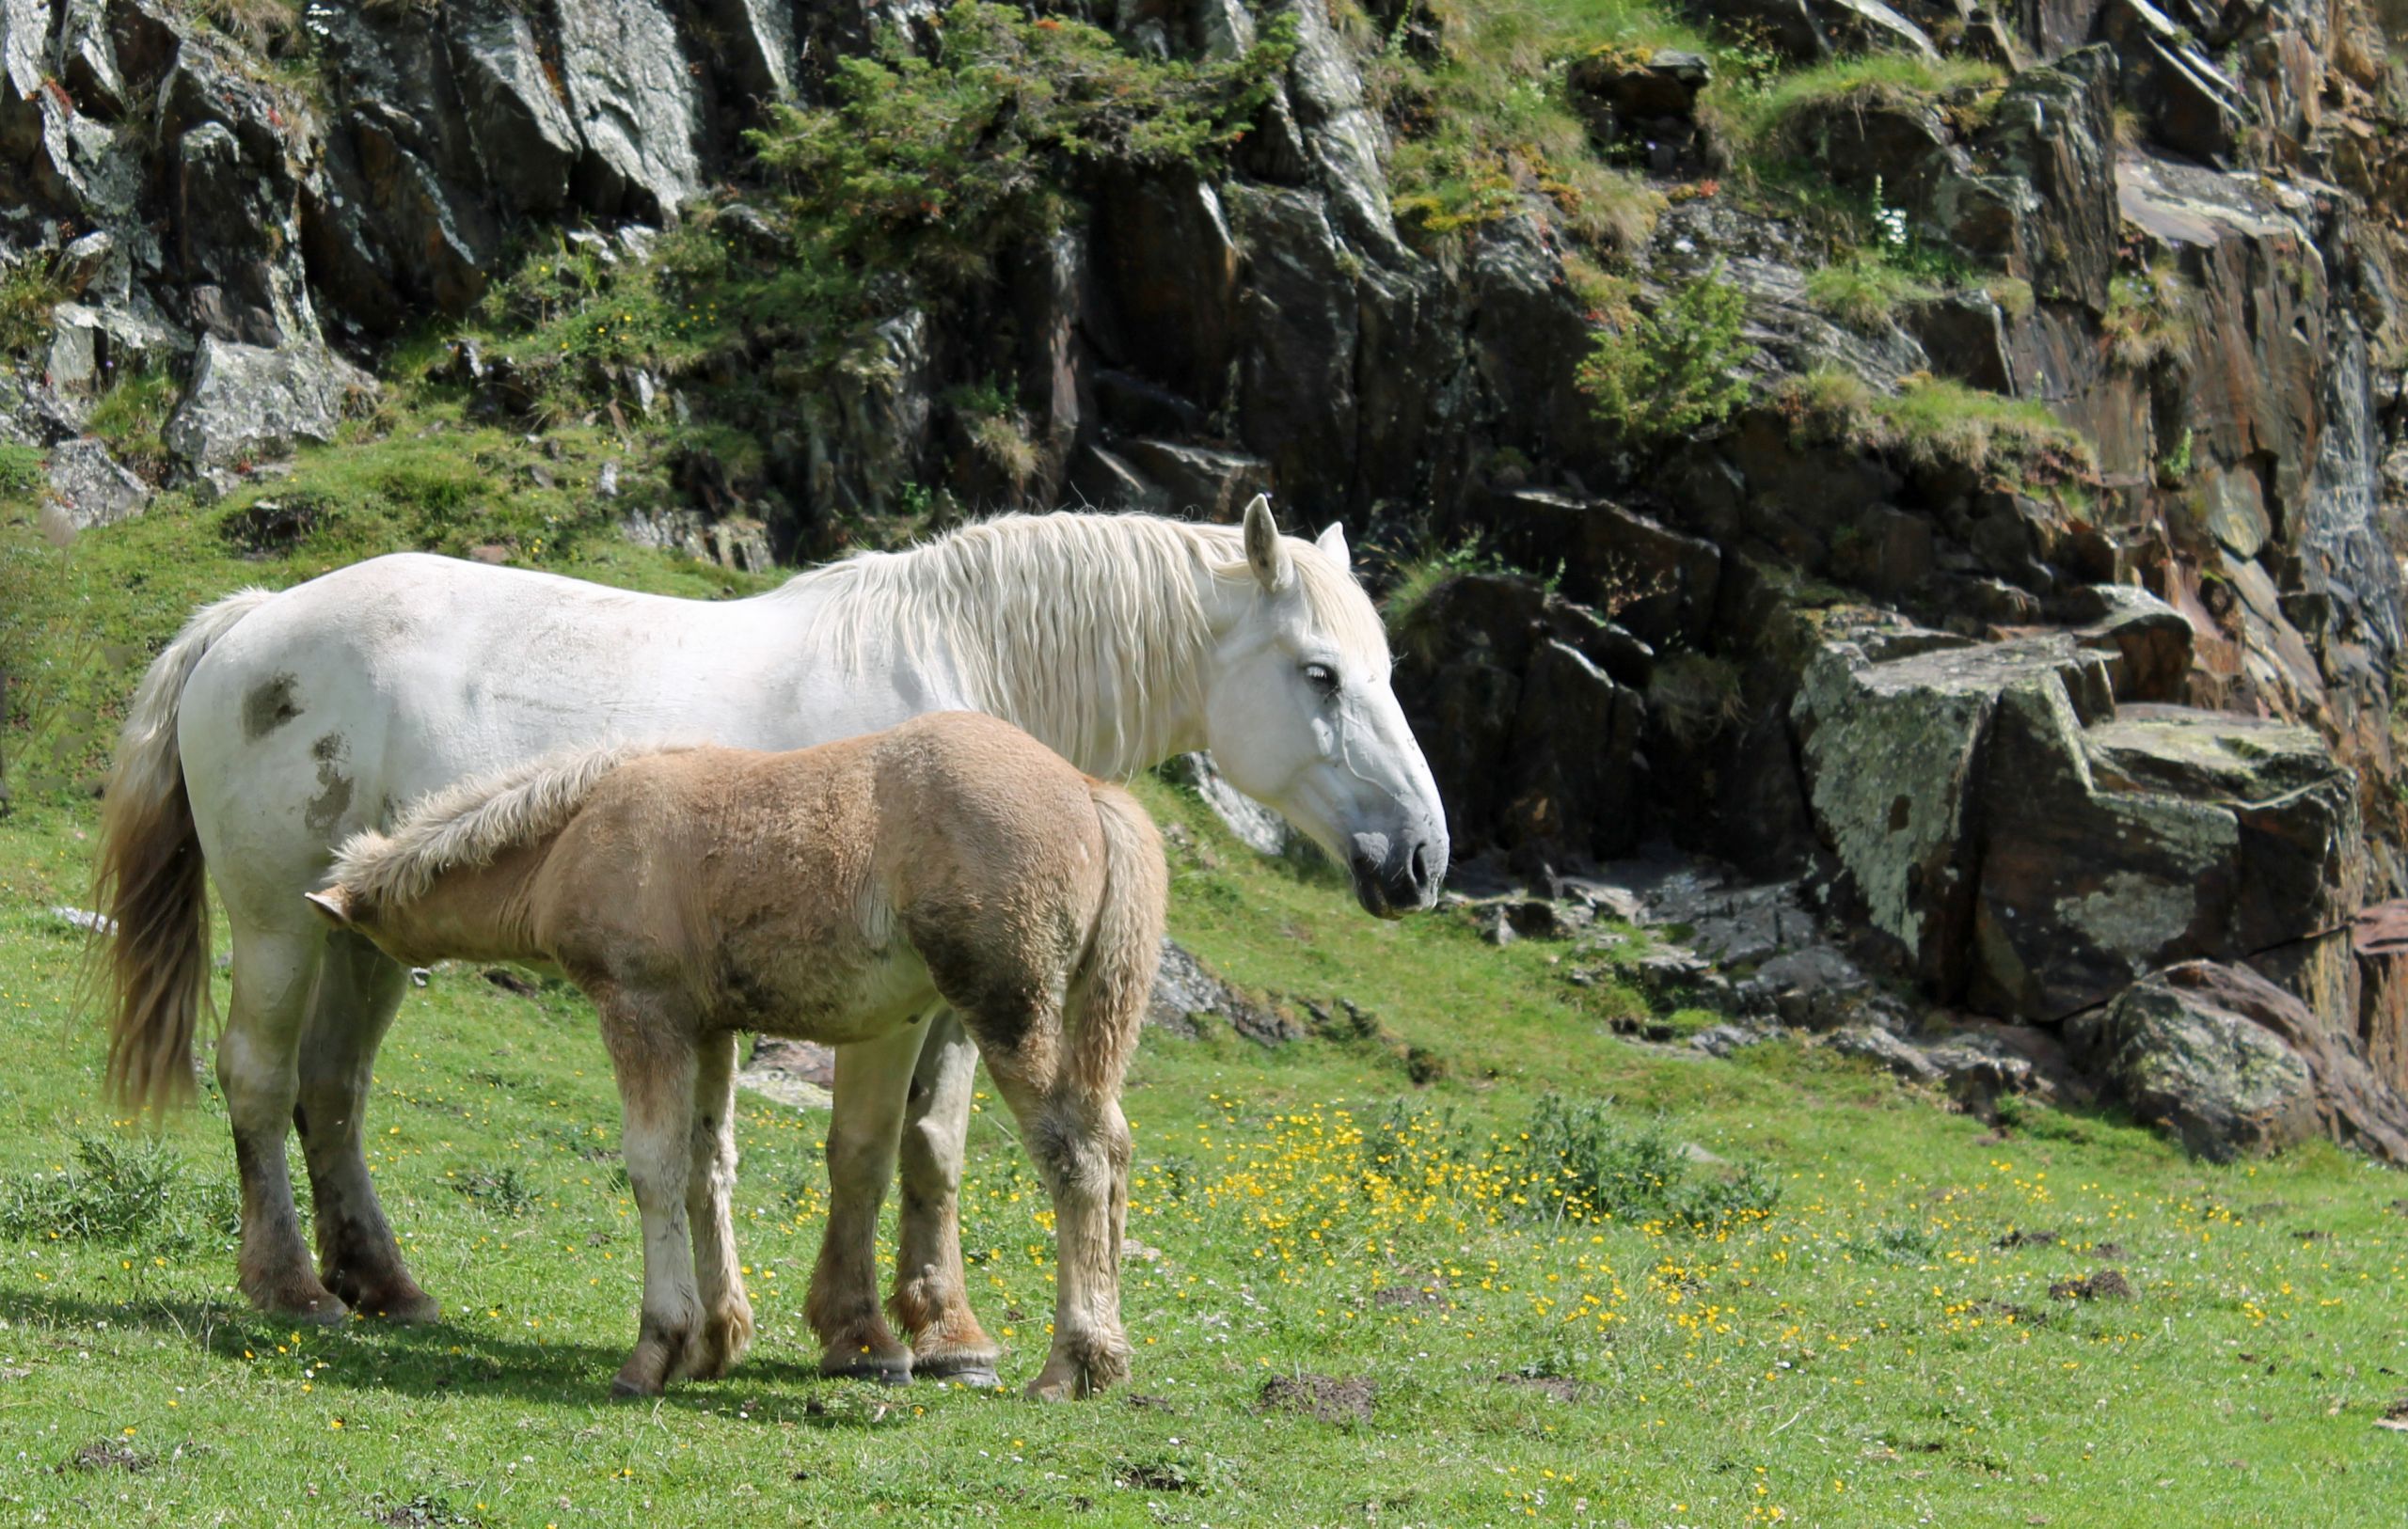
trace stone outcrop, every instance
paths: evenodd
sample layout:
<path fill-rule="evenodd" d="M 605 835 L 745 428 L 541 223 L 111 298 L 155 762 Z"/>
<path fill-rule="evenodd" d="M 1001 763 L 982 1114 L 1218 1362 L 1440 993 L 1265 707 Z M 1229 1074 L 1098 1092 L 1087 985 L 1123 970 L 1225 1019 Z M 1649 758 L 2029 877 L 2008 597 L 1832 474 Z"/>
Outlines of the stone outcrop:
<path fill-rule="evenodd" d="M 2108 1007 L 2069 1026 L 2071 1046 L 2116 1101 L 2145 1123 L 2160 1126 L 2200 1156 L 2221 1160 L 2275 1150 L 2320 1135 L 2358 1146 L 2394 1163 L 2408 1162 L 2408 1105 L 2392 1083 L 2377 1077 L 2346 1038 L 2332 1036 L 2301 1001 L 2247 970 L 2207 961 L 2171 967 L 2133 985 Z"/>

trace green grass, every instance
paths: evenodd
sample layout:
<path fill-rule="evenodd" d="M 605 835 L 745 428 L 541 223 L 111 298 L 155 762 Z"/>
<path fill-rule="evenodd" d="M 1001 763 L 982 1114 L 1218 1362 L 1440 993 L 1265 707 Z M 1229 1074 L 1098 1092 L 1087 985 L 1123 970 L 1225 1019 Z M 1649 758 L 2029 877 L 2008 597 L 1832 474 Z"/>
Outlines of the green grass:
<path fill-rule="evenodd" d="M 1805 289 L 1809 301 L 1856 329 L 1870 328 L 1888 323 L 1900 306 L 1938 296 L 1938 285 L 1882 258 L 1877 251 L 1859 251 L 1808 274 Z"/>
<path fill-rule="evenodd" d="M 164 438 L 166 427 L 182 394 L 176 379 L 163 369 L 131 367 L 121 371 L 95 402 L 86 424 L 87 433 L 106 442 L 117 458 L 134 469 L 156 475 L 168 465 L 170 456 Z"/>
<path fill-rule="evenodd" d="M 1393 209 L 1405 233 L 1429 248 L 1451 250 L 1472 228 L 1538 210 L 1578 238 L 1611 252 L 1629 253 L 1644 241 L 1664 203 L 1641 180 L 1603 159 L 1566 95 L 1563 66 L 1572 58 L 1606 45 L 1635 53 L 1664 46 L 1713 52 L 1706 39 L 1644 0 L 1505 0 L 1492 4 L 1442 0 L 1428 8 L 1445 40 L 1440 57 L 1422 61 L 1392 42 L 1367 68 L 1367 86 L 1398 132 L 1389 167 Z"/>
<path fill-rule="evenodd" d="M 1934 61 L 1905 54 L 1877 53 L 1842 57 L 1822 65 L 1775 75 L 1765 75 L 1713 93 L 1708 99 L 1721 129 L 1743 163 L 1752 157 L 1795 152 L 1794 130 L 1808 113 L 1831 107 L 1932 101 L 1954 92 L 1988 90 L 2004 83 L 2003 71 L 1986 62 L 1961 57 Z"/>
<path fill-rule="evenodd" d="M 2080 477 L 2088 472 L 2092 459 L 2086 442 L 2036 402 L 2013 399 L 1926 374 L 1909 376 L 1893 394 L 1883 394 L 1851 372 L 1825 368 L 1786 381 L 1774 395 L 1774 404 L 1804 436 L 1885 453 L 1919 466 L 1956 466 L 1986 476 L 2013 476 L 2040 485 Z"/>
<path fill-rule="evenodd" d="M 2193 320 L 2188 309 L 2194 292 L 2191 284 L 2171 262 L 2161 262 L 2143 272 L 2119 274 L 2111 280 L 2108 306 L 2099 322 L 2111 360 L 2125 370 L 2145 371 L 2156 364 L 2178 360 L 2187 353 L 2193 338 Z"/>
<path fill-rule="evenodd" d="M 616 1106 L 586 1005 L 556 985 L 524 1000 L 452 968 L 409 999 L 379 1064 L 371 1161 L 416 1269 L 452 1313 L 435 1328 L 304 1331 L 248 1313 L 233 1294 L 223 1114 L 210 1098 L 146 1149 L 96 1099 L 99 1038 L 66 1011 L 79 941 L 40 910 L 80 894 L 89 813 L 44 807 L 0 824 L 0 1403 L 12 1426 L 0 1498 L 12 1521 L 571 1524 L 972 1521 L 1262 1523 L 1549 1521 L 1897 1523 L 2391 1522 L 2408 1480 L 2408 1450 L 2371 1421 L 2408 1383 L 2397 1175 L 2322 1147 L 2241 1167 L 2200 1166 L 2134 1127 L 2034 1108 L 2007 1142 L 1882 1078 L 1782 1043 L 1716 1062 L 1612 1039 L 1626 990 L 1566 983 L 1564 948 L 1531 940 L 1496 951 L 1455 920 L 1367 921 L 1326 875 L 1249 857 L 1183 796 L 1149 782 L 1145 797 L 1188 844 L 1174 854 L 1175 932 L 1235 981 L 1296 1001 L 1348 995 L 1394 1037 L 1446 1055 L 1446 1080 L 1417 1091 L 1386 1047 L 1312 1039 L 1269 1052 L 1224 1032 L 1188 1043 L 1148 1034 L 1127 1096 L 1138 1141 L 1125 1303 L 1139 1354 L 1129 1395 L 1051 1409 L 1006 1396 L 819 1382 L 800 1308 L 823 1211 L 820 1118 L 745 1096 L 738 1215 L 762 1338 L 735 1376 L 631 1409 L 603 1399 L 633 1325 L 640 1255 L 631 1206 L 613 1174 Z M 974 1297 L 1025 1379 L 1042 1349 L 1051 1246 L 1033 1176 L 990 1101 L 974 1120 L 965 1210 Z M 1363 1378 L 1376 1386 L 1369 1425 L 1259 1411 L 1271 1377 Z M 2132 1301 L 2052 1301 L 2047 1285 L 2112 1265 L 2132 1281 Z M 1600 1214 L 1556 1216 L 1565 1181 Z M 92 1143 L 134 1183 L 114 1193 Z"/>

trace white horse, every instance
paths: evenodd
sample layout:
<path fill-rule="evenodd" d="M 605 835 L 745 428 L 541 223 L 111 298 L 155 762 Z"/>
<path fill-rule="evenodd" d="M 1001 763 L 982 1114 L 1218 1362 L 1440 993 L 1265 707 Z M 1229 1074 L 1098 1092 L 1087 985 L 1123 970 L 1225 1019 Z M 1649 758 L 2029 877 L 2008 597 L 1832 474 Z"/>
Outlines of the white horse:
<path fill-rule="evenodd" d="M 151 667 L 133 701 L 105 804 L 98 873 L 113 917 L 111 1082 L 123 1097 L 158 1106 L 188 1095 L 208 958 L 203 861 L 233 926 L 233 998 L 216 1056 L 243 1190 L 240 1286 L 261 1308 L 327 1322 L 356 1309 L 412 1320 L 438 1312 L 405 1269 L 363 1160 L 364 1109 L 373 1058 L 405 985 L 404 969 L 355 934 L 327 933 L 299 895 L 321 885 L 337 844 L 440 787 L 569 747 L 673 738 L 780 751 L 875 731 L 930 710 L 976 709 L 1016 723 L 1091 774 L 1123 776 L 1182 751 L 1208 748 L 1237 787 L 1271 804 L 1351 872 L 1361 905 L 1383 917 L 1434 903 L 1448 859 L 1444 817 L 1429 771 L 1390 689 L 1386 637 L 1333 526 L 1315 544 L 1282 537 L 1259 496 L 1238 529 L 1133 516 L 1066 514 L 990 520 L 907 553 L 855 556 L 747 601 L 697 603 L 623 592 L 560 577 L 418 555 L 379 557 L 277 594 L 246 591 L 202 609 Z M 883 1333 L 865 1355 L 830 1356 L 830 1368 L 990 1380 L 999 1352 L 968 1307 L 958 1250 L 958 1189 L 976 1053 L 948 1015 L 894 1038 L 839 1048 L 828 1150 L 832 1200 L 812 1301 L 835 1329 Z M 717 1150 L 697 1155 L 695 1192 L 722 1224 L 732 1161 L 733 1036 L 705 1053 L 698 1087 L 721 1102 Z M 905 1174 L 894 1313 L 909 1348 L 877 1318 L 874 1227 L 900 1148 Z M 315 1206 L 318 1266 L 302 1244 L 286 1169 L 286 1123 L 299 1128 Z"/>

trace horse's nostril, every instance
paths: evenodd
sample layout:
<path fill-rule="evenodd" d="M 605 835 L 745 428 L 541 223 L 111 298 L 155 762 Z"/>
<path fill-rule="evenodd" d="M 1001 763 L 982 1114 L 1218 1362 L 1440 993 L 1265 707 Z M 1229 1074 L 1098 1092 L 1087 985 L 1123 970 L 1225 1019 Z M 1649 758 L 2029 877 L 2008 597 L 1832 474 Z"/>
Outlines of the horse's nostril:
<path fill-rule="evenodd" d="M 1424 846 L 1417 843 L 1411 849 L 1408 869 L 1412 885 L 1418 888 L 1426 886 L 1430 878 L 1426 862 Z"/>

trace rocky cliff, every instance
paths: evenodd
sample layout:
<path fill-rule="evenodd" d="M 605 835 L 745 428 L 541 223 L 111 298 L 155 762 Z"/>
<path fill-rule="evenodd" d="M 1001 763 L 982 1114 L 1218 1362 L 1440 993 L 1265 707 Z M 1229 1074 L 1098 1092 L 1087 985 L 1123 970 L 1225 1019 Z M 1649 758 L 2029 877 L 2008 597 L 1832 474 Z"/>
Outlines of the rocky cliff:
<path fill-rule="evenodd" d="M 2204 1142 L 2332 1131 L 2383 1146 L 2408 1126 L 2408 1040 L 2388 935 L 2408 870 L 2391 714 L 2403 623 L 2395 546 L 2408 488 L 2400 77 L 2373 15 L 2358 4 L 1909 0 L 1696 0 L 1689 10 L 1419 0 L 1127 0 L 1014 8 L 905 0 L 395 0 L 289 8 L 271 0 L 15 0 L 1 8 L 0 432 L 40 457 L 55 531 L 210 504 L 295 536 L 318 509 L 284 490 L 313 443 L 440 430 L 411 412 L 429 397 L 529 442 L 591 426 L 610 450 L 499 464 L 578 500 L 601 524 L 732 561 L 802 560 L 966 513 L 1069 502 L 1224 515 L 1264 488 L 1297 520 L 1342 519 L 1393 591 L 1401 674 L 1476 875 L 1547 883 L 1667 841 L 1795 902 L 1798 930 L 1741 957 L 1741 1008 L 1890 1033 L 1968 1014 L 2017 1027 L 2010 1048 L 2175 1122 L 2142 1058 L 2273 1035 L 2291 1091 Z M 428 543 L 540 561 L 542 540 L 455 510 Z"/>

